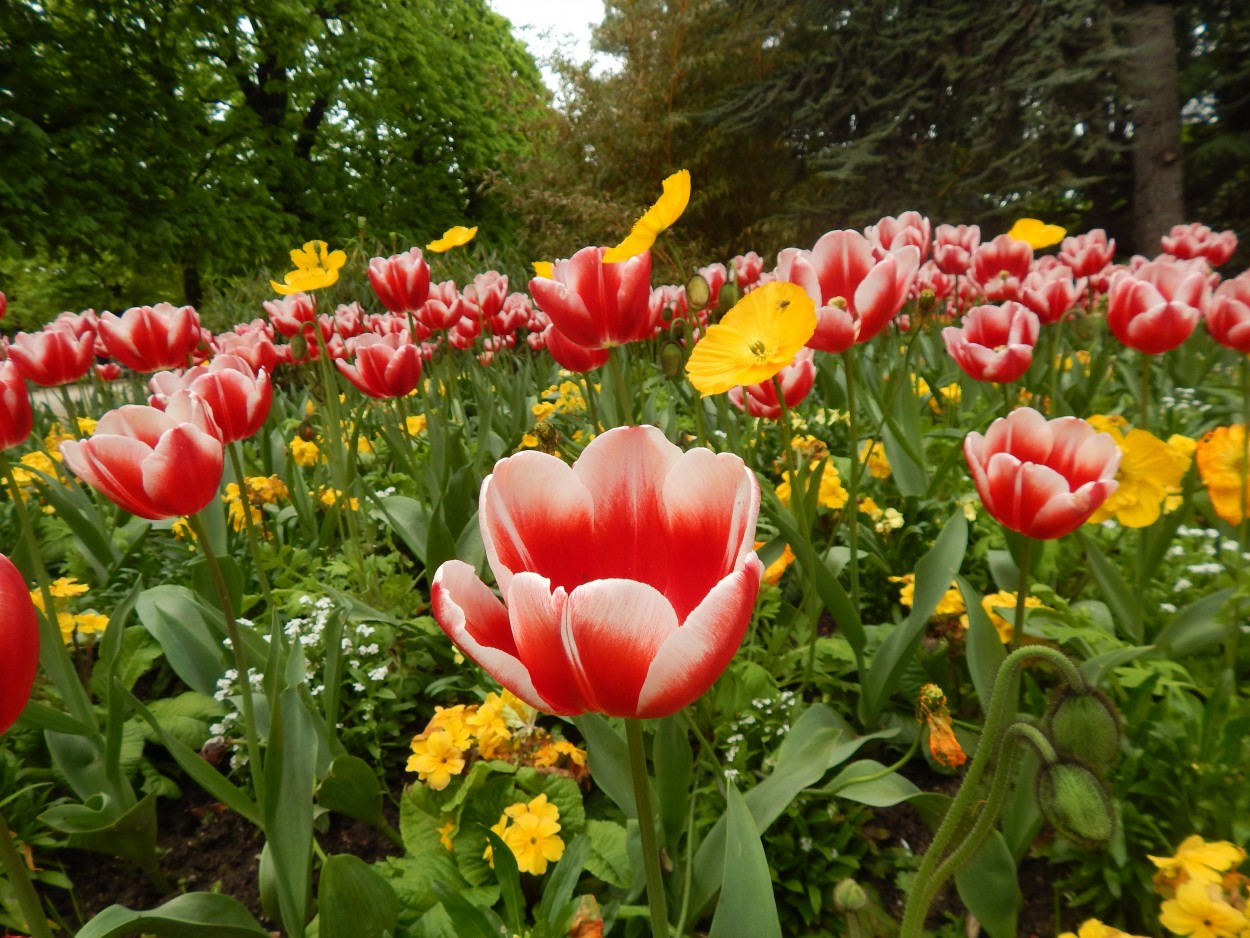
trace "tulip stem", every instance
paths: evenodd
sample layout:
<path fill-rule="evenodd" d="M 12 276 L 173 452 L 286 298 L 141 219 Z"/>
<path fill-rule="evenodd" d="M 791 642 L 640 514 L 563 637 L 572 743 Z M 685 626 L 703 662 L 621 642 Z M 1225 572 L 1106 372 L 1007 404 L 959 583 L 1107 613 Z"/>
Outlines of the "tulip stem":
<path fill-rule="evenodd" d="M 860 601 L 858 557 L 859 532 L 858 509 L 858 498 L 860 459 L 858 449 L 855 384 L 856 380 L 855 361 L 851 349 L 842 352 L 845 369 L 846 389 L 848 414 L 849 458 L 850 466 L 847 489 L 848 495 L 849 553 L 850 581 L 850 600 L 857 616 L 860 611 Z"/>
<path fill-rule="evenodd" d="M 666 896 L 661 872 L 658 840 L 655 827 L 655 817 L 651 803 L 650 785 L 641 719 L 626 719 L 625 723 L 632 777 L 642 849 L 653 938 L 669 938 Z"/>
<path fill-rule="evenodd" d="M 624 355 L 624 346 L 618 346 L 610 349 L 608 367 L 617 398 L 619 414 L 619 421 L 618 426 L 624 426 L 632 424 L 633 418 L 633 407 L 629 392 L 626 385 L 624 372 L 619 358 Z"/>
<path fill-rule="evenodd" d="M 1149 404 L 1151 384 L 1150 378 L 1151 360 L 1151 355 L 1143 352 L 1141 355 L 1142 359 L 1140 393 L 1141 430 L 1149 430 L 1150 425 L 1149 416 Z"/>
<path fill-rule="evenodd" d="M 187 516 L 187 521 L 202 551 L 212 580 L 220 600 L 237 672 L 243 713 L 250 771 L 257 800 L 263 802 L 263 775 L 248 662 L 227 584 L 206 531 L 197 513 Z"/>
<path fill-rule="evenodd" d="M 21 853 L 17 849 L 2 811 L 0 811 L 0 865 L 4 870 L 11 887 L 15 893 L 23 916 L 26 920 L 26 925 L 33 938 L 52 938 L 52 933 L 40 899 L 32 883 Z"/>
<path fill-rule="evenodd" d="M 237 440 L 226 446 L 238 487 L 240 500 L 243 510 L 244 525 L 248 538 L 260 590 L 268 611 L 273 615 L 275 611 L 270 585 L 262 563 L 259 545 L 259 537 L 252 515 L 252 507 L 250 491 L 244 471 L 243 463 L 239 453 L 240 445 Z"/>
<path fill-rule="evenodd" d="M 1030 572 L 1034 542 L 1033 538 L 1026 537 L 1021 551 L 1018 583 L 1013 628 L 1010 646 L 1013 651 L 1020 647 L 1023 636 L 1023 632 L 1026 609 L 1026 601 L 1029 594 L 1030 582 Z"/>

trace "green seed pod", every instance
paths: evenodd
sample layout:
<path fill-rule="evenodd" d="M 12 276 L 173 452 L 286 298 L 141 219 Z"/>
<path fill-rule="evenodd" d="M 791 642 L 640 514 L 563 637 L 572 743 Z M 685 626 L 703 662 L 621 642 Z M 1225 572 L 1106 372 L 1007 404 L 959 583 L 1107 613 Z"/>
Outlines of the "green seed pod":
<path fill-rule="evenodd" d="M 1041 767 L 1037 774 L 1036 794 L 1041 813 L 1056 831 L 1081 846 L 1092 847 L 1104 846 L 1111 838 L 1115 823 L 1112 803 L 1099 779 L 1090 769 L 1076 762 L 1055 762 Z"/>
<path fill-rule="evenodd" d="M 702 275 L 696 274 L 687 282 L 685 289 L 687 302 L 690 309 L 698 311 L 706 307 L 710 299 L 710 286 L 708 282 Z"/>
<path fill-rule="evenodd" d="M 1043 723 L 1043 729 L 1060 755 L 1080 762 L 1102 777 L 1110 772 L 1118 762 L 1121 734 L 1119 715 L 1109 698 L 1100 690 L 1090 687 L 1079 689 L 1063 686 L 1056 692 Z"/>
<path fill-rule="evenodd" d="M 833 891 L 833 902 L 837 910 L 844 913 L 851 912 L 856 912 L 864 908 L 868 901 L 867 895 L 862 887 L 855 880 L 848 878 L 838 882 Z"/>
<path fill-rule="evenodd" d="M 668 377 L 672 378 L 680 376 L 684 362 L 684 355 L 680 346 L 673 342 L 668 342 L 660 351 L 660 363 L 664 374 Z"/>

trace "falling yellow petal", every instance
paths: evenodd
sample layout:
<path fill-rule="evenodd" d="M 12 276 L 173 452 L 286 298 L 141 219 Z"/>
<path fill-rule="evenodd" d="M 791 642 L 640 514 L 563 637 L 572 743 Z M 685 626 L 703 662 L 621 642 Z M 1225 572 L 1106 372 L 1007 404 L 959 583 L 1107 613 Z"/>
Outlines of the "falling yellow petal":
<path fill-rule="evenodd" d="M 753 384 L 768 380 L 793 361 L 795 355 L 811 337 L 815 330 L 817 321 L 814 302 L 801 287 L 789 282 L 775 281 L 751 292 L 726 314 L 719 324 L 711 325 L 692 351 L 687 367 L 692 385 L 704 396 L 725 392 L 735 386 Z"/>
<path fill-rule="evenodd" d="M 606 251 L 603 258 L 605 263 L 613 263 L 626 260 L 650 249 L 658 235 L 677 221 L 687 207 L 691 191 L 690 172 L 684 169 L 664 179 L 662 195 L 635 224 L 630 234 L 622 242 Z"/>
<path fill-rule="evenodd" d="M 441 238 L 435 240 L 426 245 L 426 249 L 438 253 L 442 253 L 452 248 L 464 245 L 471 241 L 478 231 L 477 225 L 471 228 L 461 226 L 455 226 L 445 231 Z"/>
<path fill-rule="evenodd" d="M 1023 218 L 1016 221 L 1008 233 L 1009 237 L 1026 242 L 1035 250 L 1049 247 L 1058 243 L 1065 237 L 1066 231 L 1062 226 L 1047 224 L 1037 219 L 1029 218 Z"/>

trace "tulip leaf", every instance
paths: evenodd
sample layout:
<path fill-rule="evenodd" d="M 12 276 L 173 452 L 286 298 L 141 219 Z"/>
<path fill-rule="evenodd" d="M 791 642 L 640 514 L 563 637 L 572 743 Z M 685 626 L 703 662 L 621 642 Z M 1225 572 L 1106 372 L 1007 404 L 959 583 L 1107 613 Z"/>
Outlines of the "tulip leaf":
<path fill-rule="evenodd" d="M 658 798 L 658 811 L 666 843 L 670 850 L 675 850 L 685 830 L 687 810 L 689 804 L 693 767 L 693 752 L 686 727 L 680 720 L 678 713 L 656 721 L 652 754 L 655 770 L 655 785 Z"/>
<path fill-rule="evenodd" d="M 732 783 L 727 790 L 726 834 L 723 861 L 724 878 L 708 938 L 729 938 L 748 934 L 754 938 L 781 938 L 781 931 L 768 861 L 755 820 L 742 795 Z"/>
<path fill-rule="evenodd" d="M 464 938 L 500 938 L 500 932 L 496 930 L 485 912 L 473 904 L 458 891 L 448 886 L 441 881 L 435 881 L 432 887 L 441 904 L 456 927 L 456 933 Z"/>
<path fill-rule="evenodd" d="M 378 829 L 388 827 L 382 814 L 383 794 L 374 770 L 363 759 L 348 755 L 341 755 L 333 760 L 328 773 L 321 783 L 317 799 L 319 806 L 366 823 Z"/>
<path fill-rule="evenodd" d="M 1085 530 L 1077 529 L 1074 533 L 1084 550 L 1090 565 L 1090 570 L 1115 618 L 1121 635 L 1133 643 L 1141 643 L 1143 636 L 1142 611 L 1139 598 Z"/>
<path fill-rule="evenodd" d="M 569 913 L 568 906 L 586 863 L 591 844 L 588 835 L 577 835 L 567 846 L 561 858 L 553 870 L 549 872 L 535 916 L 535 921 L 548 924 L 547 935 L 567 934 Z"/>
<path fill-rule="evenodd" d="M 139 933 L 167 938 L 268 938 L 269 932 L 261 926 L 238 900 L 224 894 L 197 892 L 179 896 L 150 911 L 134 911 L 119 905 L 110 906 L 99 913 L 77 933 L 77 938 L 121 938 Z"/>
<path fill-rule="evenodd" d="M 1215 591 L 1199 599 L 1180 610 L 1156 637 L 1156 644 L 1175 658 L 1189 655 L 1219 643 L 1227 633 L 1228 625 L 1219 618 L 1219 614 L 1234 592 L 1232 587 Z"/>
<path fill-rule="evenodd" d="M 505 920 L 511 933 L 521 933 L 525 907 L 520 882 L 520 875 L 516 857 L 512 850 L 497 833 L 481 825 L 479 829 L 491 848 L 495 873 L 498 880 L 505 909 Z"/>
<path fill-rule="evenodd" d="M 341 854 L 328 857 L 322 865 L 318 897 L 319 910 L 318 938 L 380 938 L 395 933 L 399 914 L 399 901 L 392 886 L 360 858 L 351 855 Z"/>
<path fill-rule="evenodd" d="M 399 495 L 393 495 L 379 500 L 378 504 L 393 532 L 397 535 L 420 562 L 424 563 L 429 535 L 431 512 L 428 506 L 410 497 Z"/>
<path fill-rule="evenodd" d="M 637 811 L 634 796 L 628 751 L 624 737 L 604 716 L 594 713 L 586 713 L 572 719 L 586 742 L 588 767 L 595 782 L 628 818 L 636 817 Z"/>
<path fill-rule="evenodd" d="M 957 508 L 938 535 L 933 546 L 917 564 L 913 604 L 910 616 L 883 641 L 869 668 L 860 703 L 860 715 L 865 724 L 874 721 L 884 707 L 914 655 L 934 610 L 959 571 L 963 561 L 967 543 L 968 527 L 961 508 Z"/>
<path fill-rule="evenodd" d="M 182 586 L 163 584 L 145 590 L 138 598 L 136 608 L 140 621 L 160 644 L 172 669 L 192 690 L 211 695 L 217 690 L 216 683 L 230 664 L 220 638 L 221 622 L 209 623 L 210 617 L 219 614 L 204 607 L 190 590 Z"/>
<path fill-rule="evenodd" d="M 1021 903 L 1021 895 L 1018 883 L 1016 863 L 1001 833 L 993 830 L 981 847 L 966 866 L 955 875 L 955 883 L 960 897 L 969 911 L 992 938 L 1011 938 L 1017 934 L 1017 919 Z"/>
<path fill-rule="evenodd" d="M 964 602 L 969 621 L 966 639 L 966 651 L 971 679 L 984 712 L 988 707 L 995 681 L 999 669 L 1006 656 L 1001 638 L 981 603 L 981 596 L 963 576 L 957 576 L 956 581 Z"/>
<path fill-rule="evenodd" d="M 263 805 L 263 827 L 272 863 L 273 881 L 283 922 L 290 928 L 306 921 L 312 849 L 314 776 L 318 747 L 314 723 L 295 686 L 288 686 L 279 696 L 270 723 L 270 741 L 264 766 L 265 794 Z"/>

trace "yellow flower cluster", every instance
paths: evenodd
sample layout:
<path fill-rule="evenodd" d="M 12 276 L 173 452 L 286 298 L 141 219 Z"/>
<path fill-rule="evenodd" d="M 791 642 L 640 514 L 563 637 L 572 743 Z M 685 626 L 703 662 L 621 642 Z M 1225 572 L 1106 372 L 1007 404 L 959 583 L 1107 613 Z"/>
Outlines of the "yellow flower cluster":
<path fill-rule="evenodd" d="M 859 512 L 867 515 L 874 521 L 874 529 L 880 534 L 887 534 L 904 526 L 905 520 L 901 512 L 892 507 L 881 509 L 871 497 L 862 497 L 859 502 Z"/>
<path fill-rule="evenodd" d="M 509 806 L 492 829 L 514 853 L 519 871 L 539 876 L 546 872 L 548 864 L 558 861 L 562 857 L 565 845 L 560 837 L 559 811 L 557 806 L 549 802 L 544 792 L 528 802 L 519 802 Z M 493 849 L 488 845 L 483 856 L 493 864 Z"/>
<path fill-rule="evenodd" d="M 1001 591 L 983 597 L 981 604 L 997 631 L 1002 642 L 1006 644 L 1012 642 L 1014 623 L 1005 618 L 1003 614 L 1014 615 L 1017 604 L 1017 593 L 1008 591 Z M 1036 596 L 1028 595 L 1025 602 L 1025 609 L 1040 608 L 1048 608 Z M 965 616 L 963 622 L 966 628 L 967 621 Z"/>
<path fill-rule="evenodd" d="M 416 436 L 425 431 L 427 424 L 427 418 L 423 413 L 406 417 L 405 422 L 405 426 L 407 433 L 411 436 Z"/>
<path fill-rule="evenodd" d="M 819 485 L 818 506 L 834 510 L 844 508 L 849 500 L 849 495 L 841 482 L 840 475 L 832 460 L 825 461 Z M 790 505 L 791 484 L 789 471 L 782 473 L 782 480 L 776 487 L 776 495 L 783 505 Z M 819 463 L 814 460 L 810 466 L 813 471 Z"/>
<path fill-rule="evenodd" d="M 931 618 L 936 619 L 959 616 L 965 612 L 965 605 L 961 593 L 953 582 L 940 599 Z M 899 603 L 909 609 L 914 605 L 915 573 L 909 573 L 901 576 L 891 576 L 888 580 L 900 584 Z"/>
<path fill-rule="evenodd" d="M 1070 932 L 1062 933 L 1058 938 L 1136 938 L 1127 933 L 1107 925 L 1096 919 L 1089 919 L 1081 925 L 1076 933 Z"/>
<path fill-rule="evenodd" d="M 246 477 L 252 525 L 259 525 L 262 519 L 260 504 L 274 504 L 289 497 L 289 492 L 284 482 L 276 474 L 268 477 Z M 238 484 L 231 482 L 225 486 L 225 490 L 221 497 L 228 507 L 228 517 L 233 528 L 236 532 L 244 530 L 246 524 L 243 503 Z"/>
<path fill-rule="evenodd" d="M 569 379 L 558 384 L 548 387 L 539 396 L 539 400 L 531 409 L 537 420 L 546 420 L 557 414 L 564 413 L 572 414 L 585 412 L 586 406 L 581 387 Z"/>
<path fill-rule="evenodd" d="M 870 439 L 862 442 L 860 449 L 860 459 L 866 466 L 873 477 L 879 479 L 889 478 L 891 471 L 890 465 L 884 449 L 884 444 Z"/>
<path fill-rule="evenodd" d="M 1184 839 L 1172 857 L 1147 856 L 1159 870 L 1154 879 L 1156 888 L 1165 900 L 1161 906 L 1160 923 L 1176 935 L 1192 935 L 1196 938 L 1245 938 L 1250 935 L 1250 917 L 1247 912 L 1247 878 L 1234 871 L 1248 856 L 1243 848 L 1225 841 L 1207 842 L 1197 834 Z"/>
<path fill-rule="evenodd" d="M 1112 517 L 1125 527 L 1138 528 L 1151 525 L 1166 511 L 1172 511 L 1181 504 L 1181 483 L 1189 468 L 1196 445 L 1192 439 L 1176 434 L 1165 442 L 1145 430 L 1134 428 L 1125 430 L 1127 424 L 1123 417 L 1094 415 L 1088 421 L 1095 429 L 1110 434 L 1121 450 L 1122 458 L 1117 475 L 1118 487 L 1091 516 L 1088 523 L 1099 523 Z"/>
<path fill-rule="evenodd" d="M 297 436 L 291 440 L 290 447 L 292 457 L 296 464 L 305 467 L 312 467 L 324 459 L 316 442 L 307 440 Z"/>
<path fill-rule="evenodd" d="M 68 644 L 73 642 L 76 634 L 81 637 L 101 633 L 108 627 L 108 617 L 92 611 L 74 613 L 69 610 L 70 600 L 88 593 L 90 588 L 71 577 L 60 577 L 50 584 L 49 591 L 55 602 L 58 624 L 63 641 Z M 42 612 L 46 612 L 42 591 L 37 589 L 30 592 L 30 597 L 37 608 Z"/>
<path fill-rule="evenodd" d="M 1197 444 L 1197 461 L 1200 474 L 1210 496 L 1214 508 L 1219 517 L 1231 525 L 1240 524 L 1245 518 L 1246 504 L 1250 504 L 1250 465 L 1247 461 L 1247 438 L 1245 425 L 1238 424 L 1217 428 L 1207 433 Z"/>
<path fill-rule="evenodd" d="M 323 507 L 329 508 L 335 505 L 343 494 L 340 490 L 325 486 L 321 486 L 315 494 L 311 493 Z M 352 497 L 346 501 L 351 511 L 358 512 L 360 507 L 358 497 Z"/>
<path fill-rule="evenodd" d="M 958 405 L 962 398 L 962 388 L 960 384 L 954 383 L 943 386 L 934 394 L 928 382 L 923 378 L 913 373 L 911 379 L 914 391 L 918 398 L 929 396 L 929 403 L 931 411 L 936 414 L 941 413 L 943 402 Z"/>

